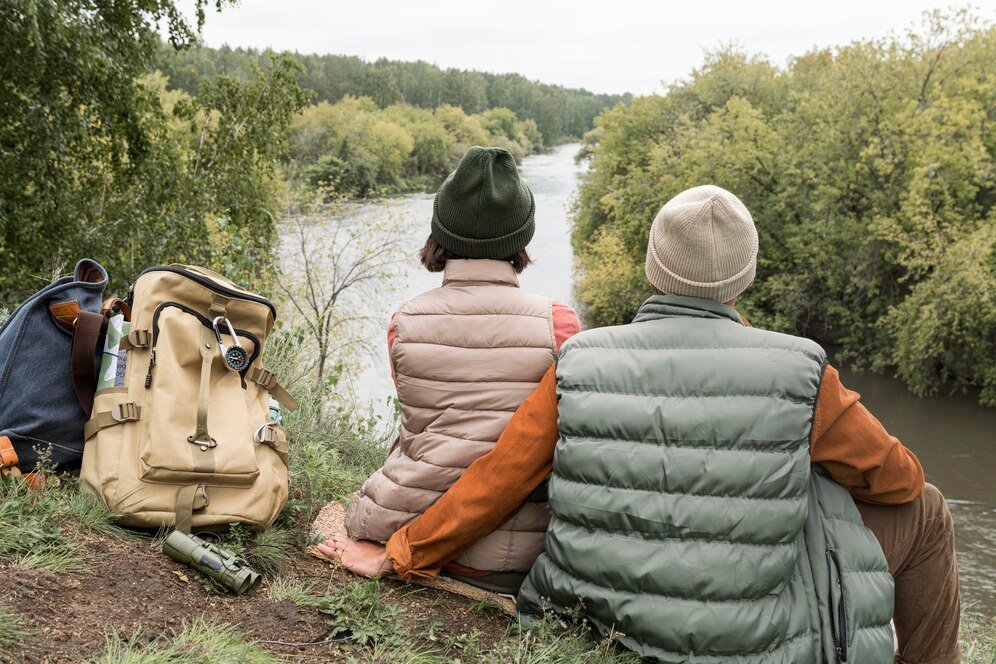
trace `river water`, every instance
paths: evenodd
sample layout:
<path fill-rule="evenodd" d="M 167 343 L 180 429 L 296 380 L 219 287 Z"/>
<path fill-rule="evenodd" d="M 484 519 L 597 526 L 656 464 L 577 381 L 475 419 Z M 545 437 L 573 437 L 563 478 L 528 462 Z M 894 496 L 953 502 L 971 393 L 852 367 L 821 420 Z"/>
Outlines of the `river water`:
<path fill-rule="evenodd" d="M 911 395 L 897 379 L 840 368 L 844 384 L 862 394 L 864 404 L 922 460 L 928 480 L 938 486 L 946 496 L 956 523 L 963 604 L 987 615 L 996 615 L 996 410 L 978 407 L 975 395 L 949 395 L 921 399 Z M 573 162 L 579 145 L 563 145 L 546 154 L 526 157 L 520 173 L 535 194 L 537 230 L 529 249 L 536 262 L 521 275 L 522 287 L 573 304 L 569 204 L 582 169 Z M 369 314 L 383 319 L 382 335 L 395 304 L 440 284 L 441 275 L 426 272 L 418 263 L 417 251 L 428 232 L 432 208 L 432 195 L 418 194 L 390 199 L 390 205 L 411 236 L 410 251 L 405 251 L 404 276 L 391 302 L 369 303 Z M 374 404 L 375 411 L 385 412 L 393 391 L 384 343 L 377 343 L 377 355 L 369 360 L 356 378 L 345 385 L 359 404 Z M 349 214 L 356 219 L 382 214 L 383 202 L 360 206 Z"/>

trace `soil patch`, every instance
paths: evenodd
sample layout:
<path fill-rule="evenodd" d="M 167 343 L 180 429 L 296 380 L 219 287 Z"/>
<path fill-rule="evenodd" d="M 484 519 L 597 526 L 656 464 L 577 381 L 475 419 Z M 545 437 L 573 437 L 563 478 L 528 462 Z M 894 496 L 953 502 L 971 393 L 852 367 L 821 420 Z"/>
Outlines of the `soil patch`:
<path fill-rule="evenodd" d="M 362 657 L 363 651 L 345 642 L 325 643 L 328 632 L 327 621 L 314 611 L 300 610 L 291 602 L 269 599 L 266 582 L 255 595 L 247 597 L 220 594 L 195 571 L 177 564 L 155 548 L 148 539 L 126 539 L 88 534 L 81 545 L 80 572 L 58 573 L 0 563 L 0 574 L 6 581 L 0 596 L 11 608 L 25 615 L 34 634 L 17 659 L 29 664 L 75 662 L 101 655 L 108 633 L 115 632 L 127 639 L 137 634 L 140 643 L 179 631 L 183 623 L 200 617 L 233 625 L 250 641 L 313 645 L 260 644 L 300 661 L 329 662 L 343 661 L 349 655 Z M 499 611 L 479 608 L 475 602 L 433 589 L 410 586 L 394 581 L 383 581 L 382 590 L 385 599 L 405 609 L 400 618 L 410 634 L 424 636 L 430 625 L 443 636 L 451 638 L 474 631 L 477 644 L 487 648 L 504 637 L 511 621 Z M 285 575 L 312 581 L 318 594 L 355 581 L 356 577 L 326 562 L 300 555 Z"/>

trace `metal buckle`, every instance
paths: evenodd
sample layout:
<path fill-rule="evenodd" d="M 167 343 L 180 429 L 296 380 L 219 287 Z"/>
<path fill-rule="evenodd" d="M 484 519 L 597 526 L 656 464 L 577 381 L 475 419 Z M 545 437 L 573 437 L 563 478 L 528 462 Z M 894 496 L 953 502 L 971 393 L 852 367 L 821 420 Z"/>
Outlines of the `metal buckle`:
<path fill-rule="evenodd" d="M 208 438 L 207 440 L 199 439 L 195 439 L 193 435 L 187 436 L 187 442 L 191 444 L 200 446 L 201 450 L 204 451 L 217 446 L 216 440 L 212 438 Z"/>
<path fill-rule="evenodd" d="M 133 402 L 124 402 L 116 405 L 111 412 L 111 417 L 117 422 L 124 422 L 139 420 L 137 405 Z"/>
<path fill-rule="evenodd" d="M 253 440 L 255 443 L 266 444 L 270 446 L 274 446 L 276 442 L 276 437 L 270 424 L 267 423 L 262 425 L 256 429 L 253 435 Z"/>

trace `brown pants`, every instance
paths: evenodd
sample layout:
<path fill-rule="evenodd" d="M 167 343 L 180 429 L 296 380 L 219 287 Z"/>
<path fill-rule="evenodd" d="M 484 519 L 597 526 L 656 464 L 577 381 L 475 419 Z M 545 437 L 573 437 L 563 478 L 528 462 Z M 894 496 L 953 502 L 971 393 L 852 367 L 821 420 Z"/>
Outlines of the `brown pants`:
<path fill-rule="evenodd" d="M 960 616 L 959 584 L 955 553 L 953 520 L 941 493 L 934 485 L 926 484 L 919 499 L 905 505 L 887 506 L 857 502 L 858 509 L 866 526 L 872 531 L 882 546 L 891 573 L 895 580 L 895 597 L 894 620 L 899 646 L 896 662 L 904 664 L 958 664 L 961 660 L 958 639 Z"/>

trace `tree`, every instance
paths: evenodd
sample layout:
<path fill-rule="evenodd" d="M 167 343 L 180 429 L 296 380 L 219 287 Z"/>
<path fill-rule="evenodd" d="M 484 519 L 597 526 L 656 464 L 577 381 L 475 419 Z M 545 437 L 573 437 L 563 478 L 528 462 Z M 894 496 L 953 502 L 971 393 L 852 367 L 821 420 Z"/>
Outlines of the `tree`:
<path fill-rule="evenodd" d="M 994 283 L 991 256 L 996 163 L 996 80 L 988 73 L 996 46 L 996 27 L 963 11 L 949 15 L 928 12 L 921 28 L 906 35 L 806 53 L 783 69 L 731 47 L 712 53 L 688 80 L 671 86 L 666 94 L 640 98 L 605 111 L 585 139 L 584 152 L 591 160 L 576 202 L 572 239 L 581 269 L 578 292 L 591 324 L 616 324 L 630 320 L 642 289 L 627 278 L 642 266 L 650 225 L 660 206 L 683 189 L 710 182 L 735 192 L 752 212 L 761 241 L 756 282 L 738 303 L 755 325 L 808 336 L 840 348 L 838 355 L 855 367 L 893 368 L 918 393 L 931 393 L 943 385 L 983 387 L 982 400 L 993 404 L 991 364 L 996 314 L 985 292 Z M 619 274 L 606 274 L 599 264 L 608 251 Z"/>
<path fill-rule="evenodd" d="M 269 246 L 272 242 L 275 183 L 272 169 L 284 125 L 306 100 L 296 83 L 297 65 L 281 57 L 249 72 L 243 82 L 220 77 L 192 98 L 165 91 L 165 79 L 145 76 L 160 40 L 157 23 L 165 22 L 172 47 L 188 47 L 195 39 L 208 5 L 220 8 L 229 2 L 196 0 L 197 20 L 189 25 L 173 2 L 162 0 L 29 0 L 0 4 L 0 146 L 0 257 L 5 265 L 0 277 L 0 298 L 12 303 L 37 288 L 51 270 L 65 267 L 84 254 L 100 260 L 110 269 L 115 287 L 121 288 L 144 266 L 164 260 L 200 261 L 217 268 L 233 270 L 233 276 L 259 276 L 269 262 Z"/>
<path fill-rule="evenodd" d="M 361 351 L 371 352 L 369 328 L 372 318 L 362 313 L 365 302 L 387 296 L 399 277 L 401 260 L 408 238 L 405 228 L 389 209 L 377 219 L 353 219 L 341 195 L 327 191 L 291 206 L 289 213 L 292 247 L 281 259 L 276 278 L 278 288 L 295 311 L 315 345 L 314 368 L 318 382 L 328 381 L 331 363 L 348 355 L 355 357 Z"/>

